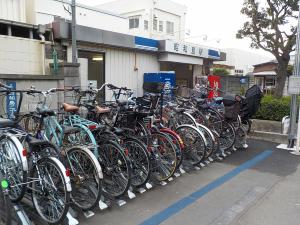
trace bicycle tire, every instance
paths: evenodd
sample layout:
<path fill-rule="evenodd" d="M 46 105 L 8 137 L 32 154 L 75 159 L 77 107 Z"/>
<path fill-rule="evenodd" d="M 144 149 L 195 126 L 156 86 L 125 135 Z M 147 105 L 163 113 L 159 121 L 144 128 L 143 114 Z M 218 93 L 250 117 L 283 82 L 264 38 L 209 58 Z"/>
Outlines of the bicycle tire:
<path fill-rule="evenodd" d="M 68 184 L 70 184 L 70 180 L 65 177 L 66 170 L 59 160 L 53 157 L 45 157 L 37 160 L 37 166 L 32 168 L 31 173 L 30 173 L 33 180 L 37 180 L 39 182 L 31 182 L 31 188 L 32 192 L 31 194 L 32 200 L 34 207 L 39 215 L 43 220 L 49 224 L 59 224 L 65 219 L 69 209 L 70 195 L 71 188 L 68 188 Z M 50 196 L 52 194 L 54 196 L 57 209 L 56 212 L 59 212 L 59 215 L 55 218 L 50 219 L 49 211 L 51 208 L 49 205 L 52 199 L 48 198 L 45 202 L 40 198 L 45 198 Z M 52 172 L 57 172 L 57 180 L 53 179 L 53 175 L 49 175 L 50 168 Z M 35 194 L 37 191 L 40 184 L 43 183 L 43 186 L 41 186 L 41 193 Z M 45 177 L 39 177 L 43 175 Z M 39 171 L 36 169 L 39 168 Z"/>
<path fill-rule="evenodd" d="M 201 124 L 198 124 L 197 127 L 202 133 L 205 138 L 206 144 L 206 153 L 205 157 L 206 159 L 210 157 L 213 153 L 215 149 L 215 138 L 213 134 L 210 129 L 205 126 Z"/>
<path fill-rule="evenodd" d="M 190 125 L 182 125 L 176 129 L 176 132 L 180 135 L 183 140 L 185 147 L 184 146 L 185 151 L 184 152 L 185 160 L 189 161 L 191 164 L 195 166 L 202 162 L 205 158 L 206 150 L 205 138 L 197 128 Z"/>
<path fill-rule="evenodd" d="M 4 163 L 5 162 L 1 161 L 0 165 L 0 170 L 4 178 L 11 184 L 9 185 L 15 187 L 9 190 L 10 199 L 14 203 L 20 202 L 24 196 L 26 192 L 26 184 L 27 180 L 28 170 L 27 158 L 23 154 L 24 149 L 23 149 L 22 145 L 16 137 L 9 135 L 2 135 L 0 138 L 0 148 L 2 153 L 2 157 L 0 160 L 8 159 L 8 161 L 10 157 L 11 159 L 9 163 L 14 163 L 9 165 L 5 169 Z M 15 175 L 10 174 L 10 175 L 6 174 L 5 170 L 8 168 L 12 168 L 9 171 Z M 4 143 L 11 143 L 9 148 L 4 147 Z M 3 157 L 6 149 L 10 151 L 6 153 L 7 157 Z M 14 182 L 13 178 L 19 179 Z M 9 149 L 13 146 L 14 150 Z"/>
<path fill-rule="evenodd" d="M 71 198 L 75 205 L 84 211 L 92 210 L 97 206 L 99 202 L 101 197 L 102 181 L 101 182 L 103 176 L 102 172 L 101 167 L 97 159 L 89 149 L 80 146 L 76 146 L 66 150 L 67 154 L 67 164 L 71 171 L 71 179 L 72 189 Z"/>
<path fill-rule="evenodd" d="M 236 138 L 236 134 L 234 126 L 230 123 L 225 121 L 223 123 L 222 133 L 220 135 L 220 150 L 222 151 L 226 151 L 230 149 L 234 146 Z"/>
<path fill-rule="evenodd" d="M 131 184 L 134 188 L 139 188 L 143 186 L 149 181 L 151 172 L 150 169 L 151 169 L 150 160 L 150 156 L 146 146 L 143 142 L 138 139 L 134 137 L 126 136 L 122 141 L 125 148 L 128 149 L 129 155 L 128 153 L 128 158 L 130 159 L 132 167 Z M 144 176 L 142 175 L 145 174 Z"/>
<path fill-rule="evenodd" d="M 103 177 L 102 188 L 103 192 L 114 198 L 120 197 L 125 194 L 128 190 L 130 186 L 131 174 L 131 167 L 130 162 L 126 155 L 124 149 L 117 142 L 113 141 L 108 141 L 99 147 L 100 150 L 98 159 L 102 168 L 103 173 Z M 119 190 L 112 190 L 113 187 L 112 182 L 118 182 L 118 184 L 113 184 L 119 186 Z M 114 157 L 113 154 L 117 154 Z"/>
<path fill-rule="evenodd" d="M 151 142 L 152 142 L 150 158 L 152 159 L 152 172 L 154 176 L 155 179 L 159 181 L 165 181 L 172 177 L 176 171 L 177 167 L 177 160 L 176 147 L 169 136 L 161 132 L 155 132 L 151 133 Z M 163 176 L 162 173 L 166 173 Z"/>

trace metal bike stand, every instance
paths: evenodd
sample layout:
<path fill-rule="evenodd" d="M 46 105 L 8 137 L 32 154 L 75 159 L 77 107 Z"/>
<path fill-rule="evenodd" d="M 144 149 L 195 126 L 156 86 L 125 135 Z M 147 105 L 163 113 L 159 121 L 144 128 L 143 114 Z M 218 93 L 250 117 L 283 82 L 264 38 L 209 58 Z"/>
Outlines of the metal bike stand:
<path fill-rule="evenodd" d="M 20 225 L 30 225 L 32 224 L 24 209 L 21 205 L 14 205 L 13 208 L 15 211 L 18 217 L 22 224 Z"/>
<path fill-rule="evenodd" d="M 104 196 L 101 196 L 99 203 L 99 206 L 100 210 L 104 210 L 108 208 L 109 206 L 107 203 L 106 205 L 105 198 Z"/>
<path fill-rule="evenodd" d="M 127 193 L 129 199 L 133 199 L 137 196 L 133 193 L 133 188 L 130 186 L 129 191 L 128 189 Z"/>

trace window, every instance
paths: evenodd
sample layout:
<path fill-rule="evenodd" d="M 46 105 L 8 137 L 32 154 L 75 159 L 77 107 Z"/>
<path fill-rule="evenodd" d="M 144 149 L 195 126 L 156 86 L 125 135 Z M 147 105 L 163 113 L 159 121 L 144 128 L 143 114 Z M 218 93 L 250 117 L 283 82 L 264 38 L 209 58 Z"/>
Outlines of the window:
<path fill-rule="evenodd" d="M 164 25 L 163 21 L 159 21 L 159 31 L 162 32 L 163 32 L 163 28 L 164 30 L 163 25 Z"/>
<path fill-rule="evenodd" d="M 129 21 L 129 29 L 139 28 L 137 27 L 139 27 L 139 18 L 130 18 Z"/>
<path fill-rule="evenodd" d="M 166 32 L 169 34 L 172 34 L 173 36 L 174 32 L 174 22 L 167 21 L 167 28 Z"/>
<path fill-rule="evenodd" d="M 149 24 L 148 20 L 144 20 L 144 30 L 148 30 Z"/>
<path fill-rule="evenodd" d="M 157 27 L 158 23 L 157 18 L 155 15 L 153 18 L 153 30 L 156 30 L 157 32 Z"/>

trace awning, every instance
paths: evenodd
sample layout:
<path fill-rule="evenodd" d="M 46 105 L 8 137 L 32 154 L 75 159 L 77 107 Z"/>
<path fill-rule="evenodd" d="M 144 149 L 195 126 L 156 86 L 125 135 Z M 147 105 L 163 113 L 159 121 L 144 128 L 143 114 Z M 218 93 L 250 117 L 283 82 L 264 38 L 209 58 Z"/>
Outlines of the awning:
<path fill-rule="evenodd" d="M 189 56 L 176 54 L 170 53 L 160 53 L 159 58 L 159 62 L 169 62 L 180 63 L 196 65 L 203 65 L 203 59 L 201 58 Z"/>
<path fill-rule="evenodd" d="M 254 76 L 276 76 L 277 75 L 275 71 L 265 71 L 261 72 L 253 73 Z"/>

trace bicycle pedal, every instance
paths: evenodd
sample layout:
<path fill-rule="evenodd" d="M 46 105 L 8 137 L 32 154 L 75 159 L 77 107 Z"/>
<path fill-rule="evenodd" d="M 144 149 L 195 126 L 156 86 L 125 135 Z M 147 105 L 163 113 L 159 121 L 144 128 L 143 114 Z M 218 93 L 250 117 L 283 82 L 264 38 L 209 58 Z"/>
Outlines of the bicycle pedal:
<path fill-rule="evenodd" d="M 160 182 L 160 183 L 162 186 L 166 186 L 167 184 L 167 182 L 163 181 Z"/>
<path fill-rule="evenodd" d="M 153 185 L 152 184 L 147 182 L 146 184 L 146 188 L 149 189 L 153 188 Z"/>
<path fill-rule="evenodd" d="M 168 180 L 170 182 L 174 180 L 171 176 Z"/>
<path fill-rule="evenodd" d="M 108 208 L 108 206 L 104 201 L 100 200 L 99 202 L 99 206 L 100 210 L 104 210 Z"/>
<path fill-rule="evenodd" d="M 200 163 L 201 168 L 202 167 L 205 167 L 206 165 L 204 163 Z"/>
<path fill-rule="evenodd" d="M 78 225 L 79 223 L 80 222 L 76 219 L 68 212 L 67 215 L 68 221 L 68 225 Z"/>
<path fill-rule="evenodd" d="M 92 217 L 96 214 L 95 213 L 91 211 L 87 211 L 83 213 L 86 219 L 87 217 L 87 219 Z"/>
<path fill-rule="evenodd" d="M 175 178 L 176 177 L 180 177 L 180 173 L 174 173 Z"/>
<path fill-rule="evenodd" d="M 129 199 L 134 199 L 136 196 L 132 191 L 128 190 L 127 192 Z"/>
<path fill-rule="evenodd" d="M 145 193 L 146 191 L 147 190 L 143 188 L 139 188 L 137 191 L 141 194 Z M 147 186 L 147 185 L 146 184 L 146 186 Z"/>
<path fill-rule="evenodd" d="M 121 207 L 125 205 L 126 205 L 126 201 L 122 200 L 117 200 L 117 204 Z"/>
<path fill-rule="evenodd" d="M 213 163 L 214 159 L 210 157 L 208 158 L 211 163 L 212 161 Z"/>
<path fill-rule="evenodd" d="M 201 168 L 197 166 L 195 166 L 194 169 L 196 170 L 200 170 Z"/>
<path fill-rule="evenodd" d="M 186 172 L 184 169 L 180 168 L 179 169 L 181 174 L 185 174 Z"/>

